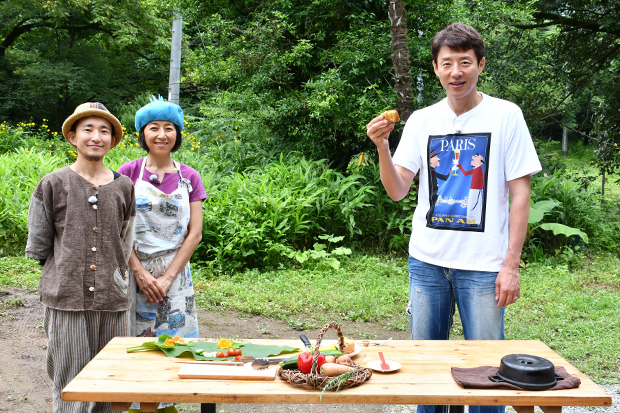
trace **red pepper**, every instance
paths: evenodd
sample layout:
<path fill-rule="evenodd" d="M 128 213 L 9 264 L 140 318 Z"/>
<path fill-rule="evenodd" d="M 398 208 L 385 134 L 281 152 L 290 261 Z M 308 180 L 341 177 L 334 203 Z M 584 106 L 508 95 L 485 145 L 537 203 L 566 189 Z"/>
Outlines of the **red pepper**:
<path fill-rule="evenodd" d="M 298 357 L 297 364 L 298 368 L 301 372 L 308 375 L 311 371 L 313 359 L 313 353 L 307 352 L 302 352 Z M 319 354 L 317 361 L 317 371 L 320 371 L 320 367 L 325 363 L 325 357 L 323 354 Z"/>

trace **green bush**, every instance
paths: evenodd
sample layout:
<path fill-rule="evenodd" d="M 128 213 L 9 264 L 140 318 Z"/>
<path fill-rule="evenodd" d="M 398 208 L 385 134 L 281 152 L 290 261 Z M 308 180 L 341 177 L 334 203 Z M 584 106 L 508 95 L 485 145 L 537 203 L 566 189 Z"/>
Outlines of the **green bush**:
<path fill-rule="evenodd" d="M 19 148 L 12 152 L 0 155 L 0 237 L 3 241 L 0 247 L 0 255 L 19 255 L 24 253 L 27 236 L 27 219 L 29 203 L 34 189 L 44 175 L 66 165 L 66 161 L 63 156 L 52 154 L 43 150 Z"/>
<path fill-rule="evenodd" d="M 370 119 L 396 103 L 396 96 L 388 81 L 390 66 L 384 65 L 391 57 L 388 22 L 383 15 L 384 5 L 343 2 L 327 9 L 311 2 L 263 7 L 246 11 L 240 21 L 233 5 L 213 7 L 209 1 L 187 7 L 195 13 L 205 47 L 190 49 L 185 57 L 190 68 L 184 75 L 184 85 L 197 91 L 201 115 L 212 125 L 221 124 L 204 130 L 227 136 L 248 132 L 249 139 L 240 138 L 241 143 L 268 137 L 271 141 L 270 153 L 301 151 L 310 159 L 328 159 L 342 171 L 350 156 L 373 145 L 365 136 L 365 125 Z"/>
<path fill-rule="evenodd" d="M 531 198 L 533 203 L 545 200 L 556 200 L 560 204 L 546 214 L 541 223 L 556 223 L 580 230 L 587 234 L 589 241 L 588 247 L 593 250 L 602 251 L 614 251 L 620 241 L 620 224 L 617 218 L 620 212 L 617 202 L 608 202 L 600 196 L 600 188 L 593 184 L 596 178 L 582 172 L 574 172 L 564 169 L 556 169 L 552 175 L 546 176 L 538 174 L 533 177 L 532 182 Z M 579 237 L 558 235 L 540 228 L 531 232 L 525 251 L 530 260 L 539 261 L 545 257 L 568 251 L 585 247 L 585 245 Z"/>
<path fill-rule="evenodd" d="M 0 154 L 14 151 L 20 148 L 26 148 L 37 147 L 41 148 L 50 147 L 54 147 L 54 141 L 57 137 L 59 133 L 50 131 L 45 119 L 43 124 L 37 125 L 33 122 L 23 122 L 13 125 L 5 121 L 0 124 Z"/>
<path fill-rule="evenodd" d="M 363 184 L 359 175 L 346 176 L 328 168 L 326 161 L 309 161 L 297 155 L 267 164 L 249 168 L 244 172 L 224 176 L 217 182 L 210 181 L 208 176 L 202 178 L 209 189 L 209 196 L 204 205 L 203 240 L 197 251 L 198 259 L 220 268 L 276 266 L 284 262 L 292 250 L 302 250 L 311 248 L 320 235 L 345 236 L 349 242 L 362 232 L 356 221 L 356 213 L 370 206 L 368 201 L 374 188 Z"/>
<path fill-rule="evenodd" d="M 268 125 L 270 119 L 273 115 L 272 110 L 265 105 L 264 97 L 247 92 L 241 96 L 228 92 L 223 92 L 217 94 L 207 103 L 199 109 L 201 117 L 191 118 L 191 128 L 193 137 L 199 142 L 203 153 L 209 158 L 211 163 L 210 169 L 224 173 L 243 172 L 246 168 L 267 163 L 273 156 L 265 148 L 274 148 L 270 151 L 277 153 L 277 146 L 274 142 L 272 132 Z"/>
<path fill-rule="evenodd" d="M 358 242 L 363 246 L 376 248 L 385 251 L 407 251 L 411 232 L 411 222 L 413 213 L 417 203 L 417 184 L 412 185 L 410 194 L 399 202 L 392 201 L 387 194 L 381 182 L 379 165 L 373 156 L 363 153 L 357 157 L 353 158 L 346 169 L 349 174 L 356 174 L 361 176 L 361 181 L 370 188 L 368 202 L 369 206 L 359 211 L 356 215 L 356 221 L 364 237 Z"/>

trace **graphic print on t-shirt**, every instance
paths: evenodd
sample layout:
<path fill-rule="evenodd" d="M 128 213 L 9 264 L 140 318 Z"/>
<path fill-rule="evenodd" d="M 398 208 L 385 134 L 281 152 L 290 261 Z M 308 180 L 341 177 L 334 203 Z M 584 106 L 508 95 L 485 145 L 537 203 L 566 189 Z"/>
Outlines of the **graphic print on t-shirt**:
<path fill-rule="evenodd" d="M 491 137 L 491 133 L 475 133 L 471 134 L 460 134 L 438 135 L 429 136 L 427 154 L 428 158 L 429 200 L 430 206 L 427 216 L 427 226 L 432 228 L 483 232 L 485 223 L 488 159 Z"/>

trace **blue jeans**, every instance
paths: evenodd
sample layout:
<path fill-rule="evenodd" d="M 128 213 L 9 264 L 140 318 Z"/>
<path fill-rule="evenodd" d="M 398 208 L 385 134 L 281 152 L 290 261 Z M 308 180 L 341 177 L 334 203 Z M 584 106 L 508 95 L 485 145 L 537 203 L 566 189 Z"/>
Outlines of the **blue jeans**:
<path fill-rule="evenodd" d="M 504 340 L 504 308 L 497 308 L 495 297 L 495 280 L 498 274 L 494 272 L 470 271 L 445 268 L 422 262 L 409 256 L 409 304 L 407 310 L 413 340 L 448 340 L 456 306 L 459 309 L 465 340 Z M 469 406 L 469 413 L 504 413 L 504 406 Z M 438 406 L 424 405 L 418 407 L 417 413 L 447 413 L 449 406 Z"/>

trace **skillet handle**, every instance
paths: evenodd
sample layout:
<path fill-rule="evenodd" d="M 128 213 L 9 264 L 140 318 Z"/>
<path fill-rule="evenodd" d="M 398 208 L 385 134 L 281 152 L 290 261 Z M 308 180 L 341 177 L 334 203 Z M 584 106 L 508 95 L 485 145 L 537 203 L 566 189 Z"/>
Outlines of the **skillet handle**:
<path fill-rule="evenodd" d="M 507 381 L 497 375 L 492 375 L 494 376 L 488 376 L 489 379 L 494 382 L 499 383 L 503 383 Z"/>

